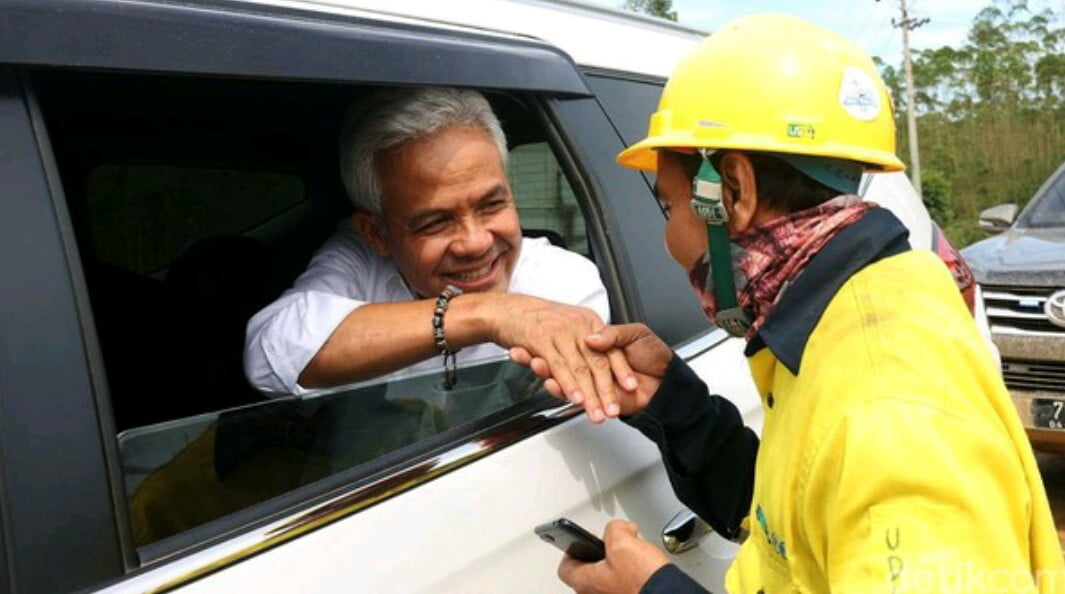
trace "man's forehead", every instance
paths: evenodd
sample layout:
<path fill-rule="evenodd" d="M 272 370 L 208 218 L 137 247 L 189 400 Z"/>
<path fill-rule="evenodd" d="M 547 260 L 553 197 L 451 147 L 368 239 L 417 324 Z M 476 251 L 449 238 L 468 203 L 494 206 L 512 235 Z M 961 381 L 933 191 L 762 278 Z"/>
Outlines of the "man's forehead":
<path fill-rule="evenodd" d="M 430 196 L 422 195 L 421 200 L 413 201 L 390 201 L 387 196 L 383 196 L 382 211 L 385 218 L 409 222 L 434 216 L 451 214 L 475 207 L 481 203 L 502 196 L 508 196 L 510 191 L 506 181 L 502 180 L 488 185 L 484 188 L 469 192 L 462 196 L 455 196 L 437 200 Z"/>

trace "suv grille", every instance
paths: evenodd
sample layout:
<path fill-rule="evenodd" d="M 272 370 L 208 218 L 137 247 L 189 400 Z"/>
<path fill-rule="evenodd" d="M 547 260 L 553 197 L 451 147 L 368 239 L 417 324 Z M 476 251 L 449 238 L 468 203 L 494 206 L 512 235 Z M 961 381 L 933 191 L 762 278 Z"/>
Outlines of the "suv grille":
<path fill-rule="evenodd" d="M 1065 392 L 1065 363 L 1057 362 L 1037 362 L 1003 361 L 1002 365 L 1003 375 L 1006 385 L 1012 389 L 1035 391 L 1050 391 Z"/>
<path fill-rule="evenodd" d="M 1044 311 L 1044 307 L 1047 297 L 1057 289 L 1049 288 L 1008 287 L 986 285 L 982 287 L 987 313 L 993 332 L 998 329 L 1010 329 L 1024 333 L 1049 333 L 1065 335 L 1065 330 L 1050 323 Z"/>

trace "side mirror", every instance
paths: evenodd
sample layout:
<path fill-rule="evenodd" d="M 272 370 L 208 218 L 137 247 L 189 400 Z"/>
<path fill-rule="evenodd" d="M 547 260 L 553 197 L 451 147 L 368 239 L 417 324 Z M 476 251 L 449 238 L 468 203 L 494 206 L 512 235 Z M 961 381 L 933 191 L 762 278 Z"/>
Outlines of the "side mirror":
<path fill-rule="evenodd" d="M 1018 208 L 1016 204 L 1010 203 L 992 206 L 980 212 L 979 219 L 979 226 L 981 230 L 989 232 L 1001 232 L 1007 230 L 1014 221 L 1017 214 Z"/>

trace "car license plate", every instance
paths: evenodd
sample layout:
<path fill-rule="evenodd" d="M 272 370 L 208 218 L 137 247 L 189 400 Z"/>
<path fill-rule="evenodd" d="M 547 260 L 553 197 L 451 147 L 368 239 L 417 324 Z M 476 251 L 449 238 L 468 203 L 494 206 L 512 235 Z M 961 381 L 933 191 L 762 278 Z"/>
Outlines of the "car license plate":
<path fill-rule="evenodd" d="M 1047 399 L 1033 399 L 1031 403 L 1031 417 L 1034 426 L 1038 428 L 1061 429 L 1065 429 L 1065 400 Z"/>

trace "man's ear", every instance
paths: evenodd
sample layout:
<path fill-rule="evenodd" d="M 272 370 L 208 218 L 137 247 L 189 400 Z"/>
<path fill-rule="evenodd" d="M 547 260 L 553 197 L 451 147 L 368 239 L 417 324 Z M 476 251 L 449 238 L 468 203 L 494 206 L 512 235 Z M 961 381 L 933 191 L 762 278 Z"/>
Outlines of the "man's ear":
<path fill-rule="evenodd" d="M 729 225 L 732 233 L 740 233 L 749 228 L 754 224 L 759 205 L 756 180 L 753 165 L 745 153 L 735 151 L 728 151 L 719 162 L 720 173 L 722 177 L 723 203 L 729 215 Z"/>
<path fill-rule="evenodd" d="M 381 217 L 375 216 L 364 212 L 356 211 L 352 216 L 352 221 L 355 228 L 358 233 L 362 238 L 374 251 L 379 257 L 387 257 L 391 255 L 389 245 L 385 238 L 384 223 Z"/>

